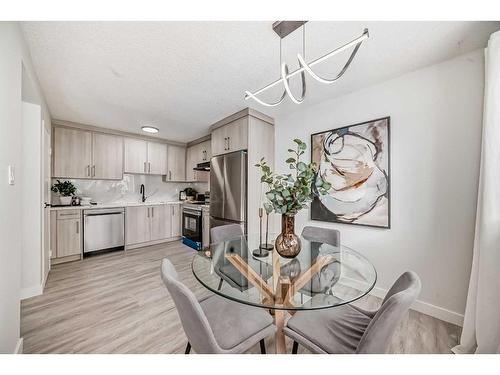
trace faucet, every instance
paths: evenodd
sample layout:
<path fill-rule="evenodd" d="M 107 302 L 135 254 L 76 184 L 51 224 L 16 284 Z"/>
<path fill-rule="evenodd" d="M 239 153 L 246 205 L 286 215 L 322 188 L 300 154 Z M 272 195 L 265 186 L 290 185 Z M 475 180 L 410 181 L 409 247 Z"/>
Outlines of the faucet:
<path fill-rule="evenodd" d="M 141 184 L 140 188 L 140 192 L 142 196 L 142 202 L 145 202 L 146 200 L 145 192 L 145 188 L 144 184 Z"/>

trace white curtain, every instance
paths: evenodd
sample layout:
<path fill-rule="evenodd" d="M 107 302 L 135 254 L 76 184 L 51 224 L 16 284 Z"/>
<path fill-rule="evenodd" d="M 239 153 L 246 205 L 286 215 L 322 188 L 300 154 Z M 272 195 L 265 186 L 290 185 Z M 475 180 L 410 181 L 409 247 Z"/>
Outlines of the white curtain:
<path fill-rule="evenodd" d="M 481 159 L 473 260 L 463 330 L 460 344 L 452 349 L 456 353 L 500 353 L 500 31 L 491 35 L 485 54 L 485 91 Z"/>

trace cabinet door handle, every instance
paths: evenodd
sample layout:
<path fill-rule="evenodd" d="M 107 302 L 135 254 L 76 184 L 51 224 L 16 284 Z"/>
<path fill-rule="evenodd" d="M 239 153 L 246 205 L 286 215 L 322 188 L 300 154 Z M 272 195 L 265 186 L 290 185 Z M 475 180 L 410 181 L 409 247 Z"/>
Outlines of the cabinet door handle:
<path fill-rule="evenodd" d="M 151 164 L 152 163 L 148 162 L 148 173 L 151 173 Z"/>
<path fill-rule="evenodd" d="M 93 165 L 92 168 L 92 177 L 95 177 L 95 165 Z"/>
<path fill-rule="evenodd" d="M 152 212 L 151 217 L 154 217 L 154 207 L 151 208 L 151 214 Z"/>
<path fill-rule="evenodd" d="M 227 150 L 230 150 L 230 137 L 227 138 L 228 142 L 227 140 L 228 146 Z"/>
<path fill-rule="evenodd" d="M 169 180 L 172 180 L 172 174 L 170 170 L 169 173 Z"/>
<path fill-rule="evenodd" d="M 80 222 L 76 221 L 76 234 L 79 234 L 79 223 Z"/>
<path fill-rule="evenodd" d="M 90 173 L 90 165 L 87 165 L 86 170 L 86 174 L 89 178 L 91 176 Z"/>
<path fill-rule="evenodd" d="M 147 218 L 151 217 L 150 216 L 150 209 L 148 206 L 147 211 Z"/>
<path fill-rule="evenodd" d="M 147 171 L 146 166 L 146 162 L 144 162 L 144 173 L 148 172 Z"/>

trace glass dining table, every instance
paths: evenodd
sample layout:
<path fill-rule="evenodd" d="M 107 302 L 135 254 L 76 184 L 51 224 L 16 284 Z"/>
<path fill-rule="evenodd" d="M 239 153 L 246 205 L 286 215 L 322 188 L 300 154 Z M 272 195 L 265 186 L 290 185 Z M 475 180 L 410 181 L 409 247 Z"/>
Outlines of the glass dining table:
<path fill-rule="evenodd" d="M 274 249 L 265 257 L 255 257 L 254 250 L 259 248 L 259 235 L 246 235 L 233 238 L 217 244 L 212 244 L 209 250 L 199 251 L 192 260 L 192 270 L 195 277 L 201 284 L 212 292 L 236 302 L 267 309 L 273 314 L 277 329 L 275 337 L 275 353 L 285 353 L 285 339 L 283 331 L 286 315 L 300 311 L 324 309 L 351 303 L 366 295 L 374 287 L 377 275 L 374 267 L 365 257 L 345 245 L 335 246 L 301 237 L 302 248 L 298 256 L 292 259 L 282 258 Z M 276 238 L 276 234 L 269 237 Z"/>

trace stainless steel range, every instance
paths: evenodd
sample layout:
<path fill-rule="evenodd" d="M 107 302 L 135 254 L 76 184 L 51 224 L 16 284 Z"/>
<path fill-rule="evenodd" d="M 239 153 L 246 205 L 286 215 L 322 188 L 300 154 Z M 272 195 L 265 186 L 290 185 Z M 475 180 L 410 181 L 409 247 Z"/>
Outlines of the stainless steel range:
<path fill-rule="evenodd" d="M 198 250 L 202 249 L 203 239 L 203 209 L 207 209 L 209 206 L 203 201 L 197 201 L 193 202 L 189 202 L 183 203 L 182 218 L 182 229 L 183 243 L 186 245 Z"/>

